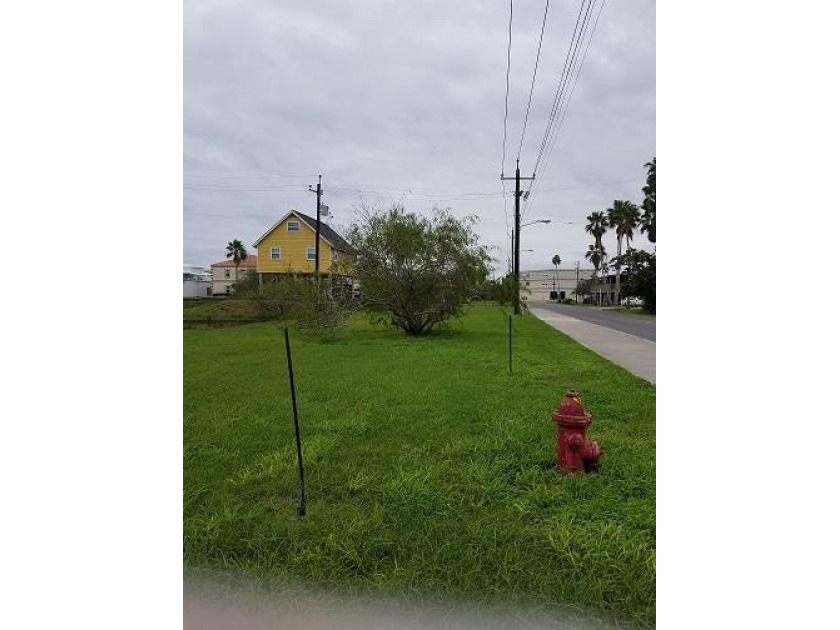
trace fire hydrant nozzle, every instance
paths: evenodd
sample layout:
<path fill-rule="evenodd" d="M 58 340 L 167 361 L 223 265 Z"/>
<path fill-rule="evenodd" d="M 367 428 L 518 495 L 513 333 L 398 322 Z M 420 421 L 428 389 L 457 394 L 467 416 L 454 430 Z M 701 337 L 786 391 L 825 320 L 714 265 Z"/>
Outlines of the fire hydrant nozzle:
<path fill-rule="evenodd" d="M 601 448 L 597 442 L 586 438 L 586 429 L 591 423 L 591 416 L 584 407 L 576 390 L 569 390 L 551 417 L 557 424 L 556 461 L 557 471 L 582 472 L 591 467 L 598 461 L 601 455 Z"/>

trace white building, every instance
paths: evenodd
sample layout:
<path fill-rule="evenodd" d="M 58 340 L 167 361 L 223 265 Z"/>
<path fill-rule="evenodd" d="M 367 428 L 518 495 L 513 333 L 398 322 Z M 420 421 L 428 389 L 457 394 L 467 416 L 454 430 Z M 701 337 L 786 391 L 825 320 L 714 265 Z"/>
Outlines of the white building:
<path fill-rule="evenodd" d="M 237 271 L 236 266 L 233 261 L 229 259 L 217 262 L 211 265 L 212 273 L 212 295 L 230 295 L 232 292 L 232 285 L 236 282 L 245 278 L 249 271 L 256 271 L 257 267 L 257 255 L 248 255 L 246 259 L 241 262 Z"/>
<path fill-rule="evenodd" d="M 210 270 L 195 266 L 183 265 L 183 298 L 192 298 L 209 297 L 212 293 L 212 275 Z"/>
<path fill-rule="evenodd" d="M 520 285 L 522 289 L 522 299 L 529 302 L 542 302 L 551 301 L 551 292 L 556 291 L 558 300 L 567 299 L 576 299 L 575 291 L 578 280 L 591 278 L 594 269 L 580 268 L 555 269 L 551 269 L 520 271 Z"/>

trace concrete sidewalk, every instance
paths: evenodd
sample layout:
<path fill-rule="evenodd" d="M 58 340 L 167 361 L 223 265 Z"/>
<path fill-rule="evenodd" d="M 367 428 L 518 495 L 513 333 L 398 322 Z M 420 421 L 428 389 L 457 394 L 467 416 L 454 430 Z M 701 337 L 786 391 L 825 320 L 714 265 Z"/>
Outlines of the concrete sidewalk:
<path fill-rule="evenodd" d="M 655 384 L 656 350 L 655 342 L 579 319 L 540 307 L 533 307 L 529 310 L 538 318 L 571 337 L 581 344 L 643 379 Z"/>

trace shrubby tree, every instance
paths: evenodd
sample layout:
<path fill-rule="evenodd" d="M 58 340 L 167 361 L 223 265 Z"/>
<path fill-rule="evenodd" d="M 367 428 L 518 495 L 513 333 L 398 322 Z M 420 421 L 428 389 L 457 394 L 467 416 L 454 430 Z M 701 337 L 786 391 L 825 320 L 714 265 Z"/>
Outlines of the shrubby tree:
<path fill-rule="evenodd" d="M 576 295 L 581 296 L 585 303 L 587 296 L 591 296 L 592 291 L 593 279 L 582 278 L 577 282 L 575 291 Z"/>
<path fill-rule="evenodd" d="M 365 305 L 381 315 L 384 321 L 403 330 L 409 335 L 423 335 L 429 333 L 435 325 L 460 314 L 466 303 L 476 295 L 489 274 L 490 256 L 472 229 L 473 219 L 455 219 L 448 211 L 435 208 L 431 218 L 411 213 L 397 205 L 386 211 L 366 211 L 358 222 L 351 227 L 347 238 L 356 251 L 354 274 L 359 282 Z"/>
<path fill-rule="evenodd" d="M 512 305 L 514 298 L 517 296 L 520 302 L 520 307 L 523 311 L 527 309 L 527 303 L 521 296 L 523 292 L 528 292 L 527 288 L 517 291 L 515 278 L 511 272 L 502 277 L 495 279 L 489 279 L 484 282 L 479 289 L 477 295 L 477 299 L 499 303 L 500 306 L 508 306 Z"/>
<path fill-rule="evenodd" d="M 644 251 L 631 248 L 623 255 L 614 259 L 617 269 L 622 268 L 626 269 L 627 281 L 621 288 L 621 297 L 632 296 L 641 297 L 644 301 L 644 310 L 648 312 L 655 312 L 656 304 L 656 255 Z"/>
<path fill-rule="evenodd" d="M 245 274 L 242 279 L 236 282 L 232 286 L 233 296 L 236 298 L 251 298 L 257 293 L 259 286 L 258 274 L 253 270 L 248 270 Z"/>
<path fill-rule="evenodd" d="M 267 279 L 260 285 L 255 273 L 249 273 L 241 282 L 234 286 L 234 297 L 253 300 L 262 315 L 270 319 L 294 322 L 297 328 L 317 333 L 330 333 L 344 326 L 358 306 L 351 292 L 346 290 L 346 281 L 337 275 L 323 276 L 285 274 Z"/>

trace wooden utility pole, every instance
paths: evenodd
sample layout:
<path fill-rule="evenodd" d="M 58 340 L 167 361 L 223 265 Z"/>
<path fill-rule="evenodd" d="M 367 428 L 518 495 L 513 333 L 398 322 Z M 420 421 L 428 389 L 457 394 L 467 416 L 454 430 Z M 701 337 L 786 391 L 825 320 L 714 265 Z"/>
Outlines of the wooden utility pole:
<path fill-rule="evenodd" d="M 521 180 L 534 180 L 536 177 L 521 177 L 520 172 L 519 160 L 517 160 L 516 173 L 514 178 L 501 176 L 501 180 L 515 180 L 515 209 L 513 269 L 515 289 L 513 300 L 514 314 L 521 314 L 520 299 L 520 240 L 521 224 L 520 199 L 523 193 L 521 189 Z"/>
<path fill-rule="evenodd" d="M 321 220 L 320 222 L 321 206 L 322 190 L 321 179 L 322 177 L 319 173 L 319 177 L 317 187 L 313 189 L 311 185 L 309 187 L 310 192 L 316 192 L 316 233 L 315 256 L 315 275 L 317 276 L 320 268 L 319 264 L 320 258 L 320 230 Z"/>

